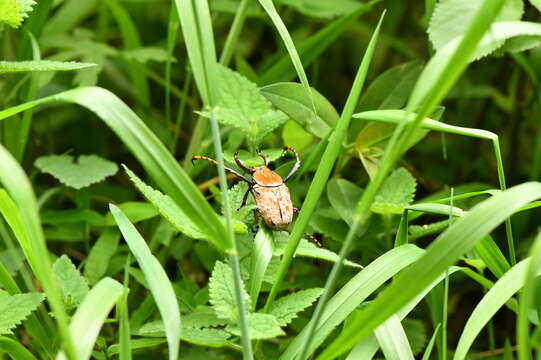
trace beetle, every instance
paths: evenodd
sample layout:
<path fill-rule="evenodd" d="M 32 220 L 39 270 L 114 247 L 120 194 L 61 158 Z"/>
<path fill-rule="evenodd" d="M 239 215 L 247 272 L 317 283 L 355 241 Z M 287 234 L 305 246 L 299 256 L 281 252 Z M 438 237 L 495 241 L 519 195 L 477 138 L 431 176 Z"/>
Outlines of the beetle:
<path fill-rule="evenodd" d="M 290 196 L 289 190 L 286 183 L 300 168 L 301 162 L 297 151 L 292 146 L 285 146 L 284 152 L 291 151 L 295 157 L 295 163 L 285 179 L 269 168 L 269 158 L 257 150 L 258 155 L 263 159 L 264 165 L 252 167 L 244 164 L 238 157 L 238 152 L 234 154 L 235 163 L 245 172 L 252 176 L 251 180 L 235 170 L 224 165 L 225 170 L 233 174 L 240 179 L 248 183 L 248 188 L 243 197 L 241 205 L 238 210 L 246 204 L 250 192 L 254 197 L 257 207 L 254 211 L 255 223 L 257 228 L 259 222 L 258 215 L 259 213 L 268 227 L 274 230 L 285 230 L 292 221 L 294 213 L 300 211 L 293 206 Z M 205 160 L 213 163 L 219 165 L 217 161 L 205 156 L 197 155 L 192 158 L 192 164 L 194 160 Z"/>

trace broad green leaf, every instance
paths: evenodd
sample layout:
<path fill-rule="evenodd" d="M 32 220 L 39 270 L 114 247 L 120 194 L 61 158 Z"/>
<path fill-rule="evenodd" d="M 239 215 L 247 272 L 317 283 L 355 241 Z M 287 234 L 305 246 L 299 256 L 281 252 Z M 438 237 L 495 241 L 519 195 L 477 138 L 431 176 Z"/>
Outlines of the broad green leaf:
<path fill-rule="evenodd" d="M 19 342 L 7 337 L 0 336 L 0 352 L 4 352 L 12 358 L 18 360 L 36 360 L 32 353 L 28 350 Z"/>
<path fill-rule="evenodd" d="M 517 209 L 524 205 L 541 197 L 541 183 L 529 182 L 508 189 L 477 205 L 465 215 L 457 220 L 453 226 L 439 236 L 428 248 L 425 254 L 413 265 L 396 277 L 390 286 L 381 293 L 379 297 L 370 304 L 344 331 L 320 356 L 323 360 L 344 352 L 373 331 L 380 324 L 414 298 L 418 293 L 439 276 L 454 262 L 465 253 L 473 248 L 476 243 L 502 223 Z"/>
<path fill-rule="evenodd" d="M 19 270 L 20 270 L 24 263 L 25 257 L 23 252 L 18 248 L 11 248 L 0 252 L 0 262 L 5 268 L 7 272 L 11 275 L 15 274 Z"/>
<path fill-rule="evenodd" d="M 32 11 L 32 7 L 37 3 L 32 0 L 2 0 L 0 3 L 0 24 L 5 23 L 11 27 L 16 28 L 20 26 L 24 19 L 28 17 L 30 12 Z"/>
<path fill-rule="evenodd" d="M 220 261 L 217 261 L 209 281 L 209 291 L 210 301 L 216 314 L 219 318 L 234 321 L 234 322 L 238 320 L 238 313 L 235 301 L 235 294 L 233 282 L 233 274 L 231 268 L 227 265 Z M 246 309 L 250 309 L 250 297 L 243 288 L 243 299 Z"/>
<path fill-rule="evenodd" d="M 414 360 L 414 356 L 403 327 L 398 316 L 394 315 L 375 330 L 375 335 L 379 343 L 385 358 L 389 360 Z"/>
<path fill-rule="evenodd" d="M 465 359 L 467 353 L 477 336 L 488 322 L 505 303 L 517 292 L 524 286 L 526 272 L 531 259 L 529 258 L 518 263 L 503 275 L 490 289 L 476 306 L 465 325 L 458 342 L 453 360 L 458 360 Z M 541 268 L 534 269 L 537 276 L 541 273 Z"/>
<path fill-rule="evenodd" d="M 322 293 L 325 290 L 321 288 L 311 288 L 313 289 L 300 290 L 292 294 L 287 295 L 280 298 L 273 303 L 269 309 L 269 314 L 275 316 L 280 326 L 285 326 L 298 316 L 298 313 L 311 306 L 314 302 Z"/>
<path fill-rule="evenodd" d="M 114 175 L 118 170 L 118 166 L 114 163 L 94 155 L 81 155 L 75 163 L 73 156 L 64 154 L 65 155 L 53 155 L 41 157 L 36 160 L 35 164 L 41 171 L 52 175 L 65 185 L 78 189 L 84 188 L 101 181 L 110 176 Z"/>
<path fill-rule="evenodd" d="M 276 318 L 270 314 L 258 313 L 248 313 L 248 322 L 250 337 L 252 339 L 268 339 L 280 336 L 285 334 L 281 328 Z M 236 324 L 230 324 L 226 329 L 235 335 L 240 336 L 240 330 Z"/>
<path fill-rule="evenodd" d="M 248 166 L 259 166 L 263 164 L 262 158 L 256 154 L 241 149 L 239 150 L 225 150 L 223 155 L 225 160 L 230 163 L 234 163 L 234 155 L 237 151 L 240 159 Z M 284 153 L 283 147 L 278 149 L 262 149 L 261 153 L 269 158 L 269 161 L 272 162 L 280 158 Z"/>
<path fill-rule="evenodd" d="M 131 251 L 135 257 L 144 275 L 164 323 L 169 347 L 169 359 L 174 360 L 178 358 L 179 345 L 179 341 L 181 333 L 181 324 L 179 307 L 177 301 L 172 285 L 159 261 L 154 257 L 145 241 L 123 213 L 115 206 L 110 204 L 110 209 Z"/>
<path fill-rule="evenodd" d="M 348 14 L 365 5 L 355 0 L 335 0 L 331 2 L 324 0 L 303 0 L 299 1 L 293 0 L 278 0 L 278 2 L 294 7 L 300 12 L 305 15 L 313 17 L 326 18 L 332 18 Z"/>
<path fill-rule="evenodd" d="M 86 360 L 90 359 L 95 343 L 101 328 L 111 310 L 124 291 L 124 287 L 115 280 L 108 278 L 104 278 L 92 288 L 76 311 L 71 320 L 70 327 L 70 331 L 74 339 L 77 339 L 75 346 L 78 360 Z M 57 355 L 56 360 L 63 360 L 68 359 L 63 351 Z"/>
<path fill-rule="evenodd" d="M 415 178 L 404 168 L 399 168 L 392 172 L 382 185 L 372 205 L 371 210 L 381 214 L 401 214 L 404 210 L 413 200 L 417 184 Z"/>
<path fill-rule="evenodd" d="M 0 290 L 0 334 L 11 334 L 11 330 L 13 329 L 28 317 L 41 303 L 45 298 L 44 294 L 38 293 L 32 293 L 9 295 L 7 292 Z"/>
<path fill-rule="evenodd" d="M 77 307 L 83 300 L 89 290 L 89 286 L 87 281 L 74 266 L 70 259 L 66 255 L 62 255 L 53 265 L 52 269 L 55 280 L 59 287 L 62 295 L 63 300 L 67 310 L 69 311 Z"/>
<path fill-rule="evenodd" d="M 253 248 L 250 261 L 251 261 L 250 268 L 250 295 L 252 307 L 252 310 L 255 310 L 259 294 L 266 270 L 270 261 L 271 261 L 273 254 L 273 237 L 271 231 L 263 226 L 259 230 L 254 239 Z"/>
<path fill-rule="evenodd" d="M 439 50 L 454 39 L 462 35 L 466 30 L 474 16 L 482 4 L 482 0 L 445 0 L 438 2 L 431 17 L 430 24 L 428 29 L 429 37 L 435 49 Z M 495 21 L 514 21 L 521 19 L 523 12 L 523 4 L 522 0 L 507 0 Z M 502 42 L 495 42 L 491 49 L 487 50 L 486 54 L 491 52 L 504 43 Z"/>
<path fill-rule="evenodd" d="M 112 257 L 115 255 L 120 237 L 120 234 L 117 229 L 106 229 L 98 238 L 96 242 L 88 254 L 84 269 L 84 274 L 92 285 L 96 283 L 105 275 Z"/>
<path fill-rule="evenodd" d="M 418 60 L 398 65 L 386 71 L 380 75 L 372 82 L 359 102 L 358 110 L 363 111 L 381 109 L 401 109 L 406 103 L 408 97 L 422 69 L 422 63 Z"/>
<path fill-rule="evenodd" d="M 97 64 L 74 62 L 65 62 L 45 60 L 34 60 L 32 61 L 0 61 L 0 74 L 18 72 L 33 72 L 56 71 L 66 71 L 77 70 L 95 66 Z"/>
<path fill-rule="evenodd" d="M 510 266 L 507 260 L 501 251 L 492 238 L 488 235 L 480 240 L 475 246 L 475 250 L 479 256 L 490 270 L 497 278 L 501 278 L 510 268 Z"/>
<path fill-rule="evenodd" d="M 332 206 L 344 221 L 349 224 L 353 222 L 352 216 L 356 205 L 356 201 L 361 195 L 363 190 L 361 188 L 345 179 L 337 178 L 332 178 L 327 185 L 327 197 Z"/>
<path fill-rule="evenodd" d="M 300 83 L 279 83 L 266 86 L 259 90 L 262 95 L 306 130 L 316 136 L 320 138 L 324 137 L 338 121 L 339 116 L 333 105 L 322 95 L 316 90 L 310 87 L 312 98 L 308 97 L 305 90 Z"/>
<path fill-rule="evenodd" d="M 283 143 L 293 147 L 300 153 L 301 153 L 311 145 L 313 141 L 313 135 L 306 131 L 303 127 L 293 120 L 288 120 L 285 124 L 282 129 L 282 137 Z"/>
<path fill-rule="evenodd" d="M 204 233 L 198 229 L 196 225 L 191 222 L 191 220 L 169 196 L 163 194 L 159 191 L 154 189 L 146 184 L 130 170 L 126 166 L 124 168 L 130 179 L 136 187 L 145 197 L 151 204 L 153 204 L 163 217 L 169 221 L 174 227 L 187 236 L 197 239 L 205 239 L 206 237 Z"/>
<path fill-rule="evenodd" d="M 218 66 L 218 73 L 219 77 L 218 82 L 220 101 L 219 99 L 218 108 L 215 112 L 219 122 L 225 125 L 231 126 L 240 130 L 248 139 L 250 143 L 257 144 L 268 134 L 281 125 L 287 120 L 287 116 L 280 112 L 272 109 L 272 104 L 259 93 L 256 85 L 238 73 L 223 66 Z"/>

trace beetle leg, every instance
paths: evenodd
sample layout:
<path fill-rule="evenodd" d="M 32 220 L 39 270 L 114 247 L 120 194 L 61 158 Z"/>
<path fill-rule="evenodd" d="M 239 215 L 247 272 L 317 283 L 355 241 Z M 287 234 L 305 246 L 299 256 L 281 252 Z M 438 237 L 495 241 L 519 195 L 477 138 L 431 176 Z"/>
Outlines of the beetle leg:
<path fill-rule="evenodd" d="M 254 234 L 258 232 L 259 228 L 259 217 L 258 210 L 256 209 L 253 210 L 254 218 L 254 223 L 255 225 L 253 230 Z"/>
<path fill-rule="evenodd" d="M 265 155 L 262 154 L 260 149 L 257 149 L 256 152 L 264 161 L 265 166 L 268 167 L 269 163 L 269 158 Z"/>
<path fill-rule="evenodd" d="M 321 248 L 322 247 L 323 247 L 322 243 L 318 240 L 312 235 L 306 232 L 303 233 L 311 240 L 311 241 L 315 243 L 315 245 Z"/>
<path fill-rule="evenodd" d="M 285 148 L 284 146 L 284 153 L 288 150 L 294 153 L 296 161 L 293 167 L 290 171 L 288 175 L 283 179 L 284 183 L 288 181 L 298 170 L 300 168 L 301 162 L 298 153 L 294 148 L 290 146 L 286 146 Z"/>
<path fill-rule="evenodd" d="M 247 179 L 247 178 L 236 171 L 226 166 L 219 163 L 215 160 L 205 156 L 197 155 L 192 157 L 192 163 L 193 165 L 195 160 L 205 160 L 217 165 L 222 165 L 226 171 L 227 171 L 233 174 L 238 177 L 242 180 L 248 182 L 246 183 L 251 184 L 251 181 Z"/>
<path fill-rule="evenodd" d="M 255 169 L 252 167 L 246 166 L 238 157 L 238 153 L 237 151 L 234 155 L 234 159 L 237 165 L 244 171 L 251 174 L 255 172 Z"/>
<path fill-rule="evenodd" d="M 243 197 L 243 199 L 241 205 L 235 210 L 238 211 L 243 207 L 245 206 L 248 198 L 248 196 L 252 189 L 251 190 L 251 186 L 250 185 Z"/>

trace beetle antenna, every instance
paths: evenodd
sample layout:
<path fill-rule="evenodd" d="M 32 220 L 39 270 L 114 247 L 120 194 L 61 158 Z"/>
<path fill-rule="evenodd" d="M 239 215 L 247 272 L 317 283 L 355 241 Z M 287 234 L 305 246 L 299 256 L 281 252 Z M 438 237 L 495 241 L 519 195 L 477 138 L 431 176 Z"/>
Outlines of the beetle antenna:
<path fill-rule="evenodd" d="M 195 160 L 203 160 L 208 161 L 216 165 L 218 165 L 223 166 L 225 170 L 233 174 L 242 180 L 248 183 L 249 184 L 253 183 L 252 182 L 246 178 L 246 177 L 234 170 L 224 165 L 219 163 L 215 160 L 206 156 L 196 155 L 197 156 L 193 156 L 191 160 L 193 165 Z"/>
<path fill-rule="evenodd" d="M 238 153 L 237 151 L 234 155 L 234 159 L 237 165 L 244 171 L 251 174 L 255 172 L 255 169 L 244 164 L 238 157 Z"/>
<path fill-rule="evenodd" d="M 285 146 L 284 149 L 284 151 L 282 155 L 288 150 L 294 153 L 296 161 L 293 167 L 290 171 L 288 175 L 284 178 L 284 184 L 288 180 L 297 172 L 300 167 L 301 163 L 298 152 L 292 147 L 290 146 Z"/>
<path fill-rule="evenodd" d="M 263 154 L 262 153 L 260 149 L 256 149 L 257 156 L 258 154 L 263 160 L 266 167 L 268 167 L 269 163 L 269 159 L 268 156 L 267 156 Z"/>

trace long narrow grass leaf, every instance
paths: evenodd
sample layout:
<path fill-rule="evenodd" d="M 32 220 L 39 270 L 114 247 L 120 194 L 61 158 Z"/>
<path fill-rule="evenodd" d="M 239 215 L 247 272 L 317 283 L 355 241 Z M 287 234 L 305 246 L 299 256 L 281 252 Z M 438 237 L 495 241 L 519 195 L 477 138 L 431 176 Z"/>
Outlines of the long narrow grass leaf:
<path fill-rule="evenodd" d="M 128 219 L 117 206 L 110 204 L 110 210 L 114 217 L 131 251 L 135 257 L 144 275 L 162 318 L 169 347 L 169 360 L 175 360 L 178 358 L 181 324 L 179 308 L 173 287 L 160 263 L 152 254 L 145 241 Z"/>

